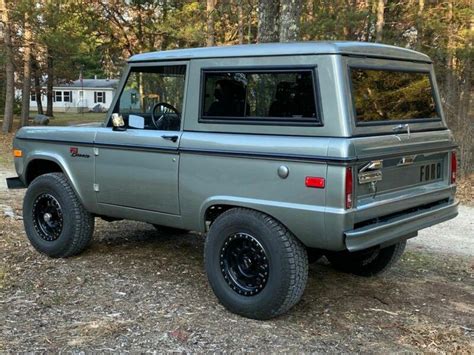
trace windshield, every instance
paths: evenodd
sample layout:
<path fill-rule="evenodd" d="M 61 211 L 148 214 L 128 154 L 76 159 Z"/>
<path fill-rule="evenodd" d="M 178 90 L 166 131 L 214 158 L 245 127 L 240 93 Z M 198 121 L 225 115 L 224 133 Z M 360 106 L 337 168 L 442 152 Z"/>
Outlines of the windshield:
<path fill-rule="evenodd" d="M 430 78 L 429 72 L 414 72 L 358 68 L 350 68 L 353 101 L 356 118 L 356 122 L 369 124 L 381 122 L 406 121 L 429 119 L 439 119 Z"/>

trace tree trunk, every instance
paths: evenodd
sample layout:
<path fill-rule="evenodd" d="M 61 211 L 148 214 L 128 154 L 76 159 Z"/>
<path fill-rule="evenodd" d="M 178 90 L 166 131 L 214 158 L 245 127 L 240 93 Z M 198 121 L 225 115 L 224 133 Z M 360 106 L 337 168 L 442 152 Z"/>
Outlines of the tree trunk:
<path fill-rule="evenodd" d="M 207 18 L 207 36 L 206 45 L 209 46 L 214 46 L 215 44 L 215 37 L 214 18 L 214 14 L 216 2 L 216 0 L 207 0 L 207 6 L 206 10 Z"/>
<path fill-rule="evenodd" d="M 23 48 L 24 46 L 23 59 L 23 77 L 22 100 L 21 117 L 20 126 L 26 126 L 28 122 L 30 106 L 31 86 L 31 37 L 32 35 L 28 15 L 28 13 L 25 13 L 24 32 L 24 41 Z"/>
<path fill-rule="evenodd" d="M 365 36 L 364 41 L 368 42 L 371 41 L 372 37 L 373 19 L 373 8 L 372 4 L 370 0 L 365 0 L 365 8 L 367 9 L 367 13 L 365 31 Z"/>
<path fill-rule="evenodd" d="M 300 21 L 302 6 L 302 0 L 281 0 L 280 7 L 280 42 L 287 42 L 294 41 L 298 40 L 300 31 Z"/>
<path fill-rule="evenodd" d="M 425 0 L 419 0 L 418 3 L 418 8 L 416 20 L 415 24 L 416 24 L 417 35 L 416 40 L 416 49 L 419 50 L 421 49 L 421 41 L 423 37 L 423 31 L 424 27 L 423 22 L 423 15 L 425 4 Z"/>
<path fill-rule="evenodd" d="M 238 0 L 238 36 L 239 44 L 243 44 L 244 42 L 244 24 L 243 5 L 243 0 Z"/>
<path fill-rule="evenodd" d="M 460 121 L 459 124 L 462 132 L 457 138 L 461 155 L 461 160 L 460 169 L 461 176 L 469 172 L 472 168 L 474 148 L 473 150 L 474 128 L 472 124 L 474 120 L 474 108 L 472 104 L 472 83 L 473 79 L 472 70 L 472 65 L 469 59 L 464 70 L 464 81 L 462 85 L 462 95 L 459 104 L 459 111 L 458 116 Z"/>
<path fill-rule="evenodd" d="M 424 9 L 425 4 L 425 0 L 419 0 L 418 6 L 418 10 L 417 14 L 418 18 L 422 17 Z"/>
<path fill-rule="evenodd" d="M 53 83 L 54 77 L 53 58 L 51 53 L 49 49 L 47 51 L 47 102 L 46 115 L 52 117 L 53 115 Z"/>
<path fill-rule="evenodd" d="M 247 43 L 250 44 L 253 42 L 252 39 L 252 24 L 253 24 L 252 20 L 254 17 L 254 6 L 252 5 L 250 5 L 250 7 L 247 18 L 248 19 L 247 24 Z M 258 9 L 257 11 L 257 16 L 258 14 Z"/>
<path fill-rule="evenodd" d="M 42 102 L 41 80 L 41 74 L 39 66 L 37 61 L 33 59 L 34 76 L 35 94 L 37 109 L 38 114 L 44 114 Z"/>
<path fill-rule="evenodd" d="M 453 51 L 453 41 L 452 37 L 453 27 L 452 23 L 453 17 L 453 5 L 452 1 L 448 1 L 448 6 L 447 23 L 448 21 L 447 38 L 446 59 L 445 86 L 444 88 L 446 105 L 448 113 L 448 118 L 455 117 L 456 115 L 456 106 L 454 103 L 456 96 L 457 96 L 455 92 L 456 90 L 454 86 L 455 85 L 454 74 L 454 68 L 453 63 L 454 59 L 452 49 Z"/>
<path fill-rule="evenodd" d="M 2 11 L 2 20 L 4 28 L 5 64 L 6 84 L 5 107 L 2 128 L 2 132 L 6 133 L 11 131 L 13 124 L 14 89 L 14 71 L 13 56 L 10 25 L 7 4 L 5 0 L 0 0 L 0 8 Z"/>
<path fill-rule="evenodd" d="M 459 115 L 460 119 L 467 122 L 471 122 L 469 117 L 470 113 L 472 115 L 474 112 L 473 108 L 471 106 L 471 102 L 473 94 L 472 89 L 472 82 L 474 81 L 474 77 L 472 69 L 472 61 L 468 58 L 465 64 L 463 76 L 464 83 L 463 81 L 462 86 L 462 93 L 460 101 Z M 467 37 L 466 49 L 469 47 L 472 52 L 473 46 L 473 37 Z M 474 18 L 471 18 L 470 29 L 470 33 L 474 33 Z"/>
<path fill-rule="evenodd" d="M 385 1 L 386 0 L 378 0 L 377 5 L 377 11 L 376 32 L 376 42 L 381 42 L 383 38 L 383 29 L 385 21 L 384 21 Z"/>
<path fill-rule="evenodd" d="M 258 22 L 257 39 L 257 43 L 274 42 L 278 42 L 279 38 L 278 24 L 279 10 L 279 1 L 269 0 L 259 0 L 258 9 Z"/>

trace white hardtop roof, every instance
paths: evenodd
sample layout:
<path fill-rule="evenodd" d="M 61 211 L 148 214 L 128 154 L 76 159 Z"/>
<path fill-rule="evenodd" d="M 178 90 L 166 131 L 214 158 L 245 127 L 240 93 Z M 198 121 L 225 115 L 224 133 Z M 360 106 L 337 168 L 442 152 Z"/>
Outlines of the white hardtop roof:
<path fill-rule="evenodd" d="M 394 46 L 375 43 L 334 41 L 329 42 L 311 41 L 306 42 L 276 43 L 270 43 L 213 47 L 191 48 L 151 52 L 134 55 L 127 60 L 131 63 L 151 61 L 201 59 L 208 58 L 243 57 L 274 56 L 290 55 L 310 55 L 333 54 L 351 55 L 397 59 L 418 61 L 431 63 L 430 59 L 427 55 L 408 49 Z"/>

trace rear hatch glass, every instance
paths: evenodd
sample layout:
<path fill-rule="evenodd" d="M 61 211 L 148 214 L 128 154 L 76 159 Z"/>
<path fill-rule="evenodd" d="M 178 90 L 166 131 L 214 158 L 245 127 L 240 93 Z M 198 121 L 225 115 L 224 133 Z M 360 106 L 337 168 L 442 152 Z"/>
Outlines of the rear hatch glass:
<path fill-rule="evenodd" d="M 421 72 L 357 68 L 351 67 L 350 76 L 352 87 L 352 93 L 356 124 L 393 123 L 393 121 L 405 122 L 425 120 L 439 120 L 440 118 L 433 92 L 433 87 L 429 72 Z"/>

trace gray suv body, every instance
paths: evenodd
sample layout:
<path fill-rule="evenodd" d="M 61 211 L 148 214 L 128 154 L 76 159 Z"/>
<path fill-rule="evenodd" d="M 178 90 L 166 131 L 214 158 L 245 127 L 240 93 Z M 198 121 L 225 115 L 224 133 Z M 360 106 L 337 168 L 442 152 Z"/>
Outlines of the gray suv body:
<path fill-rule="evenodd" d="M 175 50 L 141 54 L 130 58 L 105 122 L 101 125 L 65 127 L 24 127 L 17 133 L 14 143 L 17 178 L 8 180 L 10 186 L 29 186 L 24 208 L 26 233 L 37 249 L 51 256 L 62 257 L 76 254 L 86 247 L 92 234 L 94 217 L 138 220 L 164 227 L 208 233 L 205 247 L 206 269 L 212 288 L 221 302 L 230 310 L 248 317 L 264 319 L 281 314 L 298 301 L 304 290 L 308 262 L 325 255 L 337 269 L 366 276 L 379 273 L 391 265 L 402 253 L 406 239 L 416 236 L 418 230 L 457 216 L 457 204 L 455 200 L 456 146 L 444 118 L 432 63 L 426 55 L 410 50 L 385 45 L 349 42 L 305 42 Z"/>

